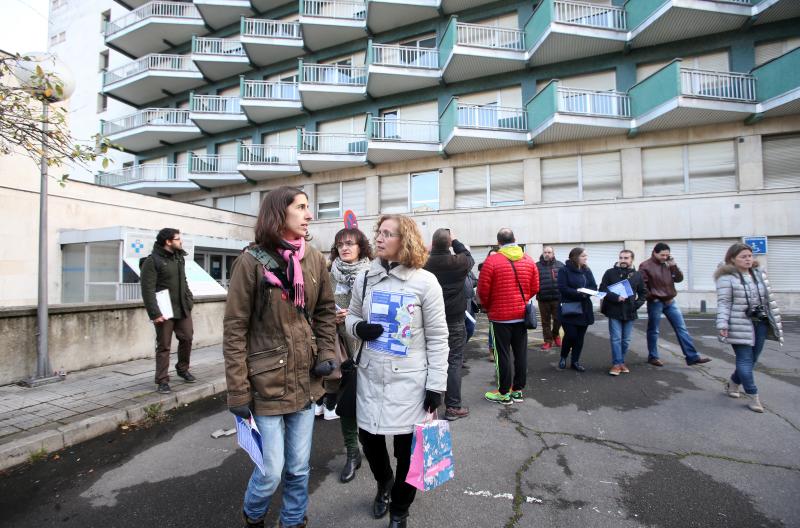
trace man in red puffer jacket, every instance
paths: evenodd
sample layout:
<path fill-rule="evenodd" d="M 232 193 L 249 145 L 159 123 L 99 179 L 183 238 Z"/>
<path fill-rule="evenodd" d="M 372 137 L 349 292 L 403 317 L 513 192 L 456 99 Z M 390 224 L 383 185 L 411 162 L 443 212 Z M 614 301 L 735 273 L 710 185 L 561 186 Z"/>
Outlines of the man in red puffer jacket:
<path fill-rule="evenodd" d="M 534 261 L 516 244 L 513 232 L 510 228 L 502 228 L 497 235 L 497 241 L 500 246 L 498 253 L 487 258 L 482 267 L 478 285 L 478 295 L 482 302 L 483 309 L 487 312 L 494 334 L 498 385 L 498 389 L 484 394 L 487 400 L 506 405 L 523 401 L 523 390 L 526 384 L 527 362 L 527 331 L 524 321 L 526 304 L 539 290 L 539 274 Z"/>

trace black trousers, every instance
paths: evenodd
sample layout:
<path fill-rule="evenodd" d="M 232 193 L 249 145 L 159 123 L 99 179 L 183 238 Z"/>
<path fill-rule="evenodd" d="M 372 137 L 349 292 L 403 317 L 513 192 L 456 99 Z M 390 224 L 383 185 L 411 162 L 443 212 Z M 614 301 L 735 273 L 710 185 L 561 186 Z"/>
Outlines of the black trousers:
<path fill-rule="evenodd" d="M 396 465 L 395 479 L 391 492 L 390 513 L 396 515 L 406 515 L 416 495 L 416 488 L 405 482 L 410 466 L 411 448 L 413 433 L 394 435 L 393 440 Z M 359 428 L 359 438 L 361 442 L 363 451 L 375 479 L 379 483 L 383 483 L 392 478 L 392 471 L 384 435 L 375 435 Z"/>
<path fill-rule="evenodd" d="M 507 394 L 513 386 L 513 390 L 521 390 L 526 387 L 527 371 L 527 341 L 528 335 L 524 322 L 506 323 L 492 322 L 497 360 L 498 391 L 502 394 Z"/>
<path fill-rule="evenodd" d="M 562 322 L 562 326 L 564 330 L 565 334 L 562 344 L 561 351 L 561 357 L 566 358 L 571 352 L 571 363 L 575 363 L 579 362 L 582 351 L 585 335 L 589 326 L 581 325 L 576 325 Z"/>

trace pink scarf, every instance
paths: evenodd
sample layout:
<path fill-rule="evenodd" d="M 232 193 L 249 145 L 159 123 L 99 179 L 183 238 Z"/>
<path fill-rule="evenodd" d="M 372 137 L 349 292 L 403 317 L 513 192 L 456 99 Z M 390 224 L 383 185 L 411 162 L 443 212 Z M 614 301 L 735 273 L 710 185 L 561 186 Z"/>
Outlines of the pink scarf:
<path fill-rule="evenodd" d="M 294 292 L 294 305 L 299 308 L 304 308 L 305 304 L 304 279 L 300 261 L 304 256 L 305 249 L 305 238 L 300 238 L 298 242 L 283 241 L 295 249 L 277 248 L 275 249 L 291 267 Z M 264 266 L 264 276 L 268 283 L 281 288 L 287 294 L 280 280 Z M 287 267 L 287 276 L 289 275 Z"/>

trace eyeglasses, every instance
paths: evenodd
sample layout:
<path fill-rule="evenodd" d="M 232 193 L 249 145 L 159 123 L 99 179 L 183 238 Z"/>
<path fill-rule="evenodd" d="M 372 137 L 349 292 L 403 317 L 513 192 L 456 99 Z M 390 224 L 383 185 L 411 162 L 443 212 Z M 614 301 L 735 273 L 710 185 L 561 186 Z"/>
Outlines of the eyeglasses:
<path fill-rule="evenodd" d="M 338 243 L 334 246 L 338 249 L 342 249 L 346 247 L 350 247 L 358 245 L 356 244 L 358 243 L 351 241 L 344 241 L 339 243 Z"/>
<path fill-rule="evenodd" d="M 398 237 L 401 235 L 398 233 L 393 233 L 387 230 L 383 230 L 377 232 L 375 237 L 376 239 L 381 237 L 385 239 Z"/>

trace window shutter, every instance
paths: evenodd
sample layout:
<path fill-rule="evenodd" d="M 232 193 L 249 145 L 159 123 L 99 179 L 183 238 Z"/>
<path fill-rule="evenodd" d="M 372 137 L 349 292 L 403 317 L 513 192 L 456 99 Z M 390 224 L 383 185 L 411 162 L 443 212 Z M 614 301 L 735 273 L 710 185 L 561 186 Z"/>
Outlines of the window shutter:
<path fill-rule="evenodd" d="M 688 146 L 689 177 L 689 193 L 702 193 L 726 191 L 737 191 L 735 149 L 733 140 L 713 143 L 695 144 Z"/>
<path fill-rule="evenodd" d="M 619 252 L 625 247 L 622 241 L 618 242 L 590 243 L 582 245 L 587 253 L 588 257 L 588 265 L 592 271 L 599 287 L 600 282 L 605 271 L 613 266 L 618 260 Z M 567 251 L 565 258 L 569 255 Z"/>
<path fill-rule="evenodd" d="M 549 202 L 572 201 L 578 200 L 578 157 L 566 157 L 562 158 L 546 159 L 542 160 L 542 168 L 541 172 L 542 180 L 542 202 Z"/>
<path fill-rule="evenodd" d="M 431 102 L 406 106 L 399 108 L 399 119 L 404 120 L 438 121 L 438 105 L 436 101 Z"/>
<path fill-rule="evenodd" d="M 650 196 L 682 194 L 684 190 L 683 159 L 683 146 L 669 147 L 642 149 L 643 192 L 644 196 Z"/>
<path fill-rule="evenodd" d="M 616 198 L 621 196 L 621 175 L 620 156 L 619 151 L 601 154 L 581 156 L 582 169 L 583 195 L 584 200 Z"/>
<path fill-rule="evenodd" d="M 782 137 L 763 138 L 762 146 L 763 150 L 764 178 L 764 188 L 771 188 L 795 187 L 800 185 L 800 136 L 786 136 Z"/>
<path fill-rule="evenodd" d="M 234 141 L 230 142 L 222 143 L 217 146 L 217 154 L 225 156 L 236 156 L 238 147 L 238 143 Z"/>
<path fill-rule="evenodd" d="M 365 214 L 366 208 L 365 199 L 365 179 L 342 182 L 342 213 L 348 209 L 353 211 L 357 217 Z"/>
<path fill-rule="evenodd" d="M 317 218 L 324 219 L 336 218 L 340 216 L 340 183 L 334 183 L 324 184 L 316 186 L 317 210 Z"/>
<path fill-rule="evenodd" d="M 575 76 L 563 78 L 561 85 L 566 87 L 590 90 L 599 91 L 609 91 L 616 90 L 616 76 L 615 69 L 601 72 Z"/>
<path fill-rule="evenodd" d="M 770 284 L 774 290 L 781 291 L 800 291 L 800 274 L 797 273 L 797 263 L 800 256 L 800 237 L 776 237 L 768 239 L 768 251 L 767 258 L 768 270 Z"/>
<path fill-rule="evenodd" d="M 523 166 L 522 162 L 516 162 L 512 163 L 500 164 L 490 166 L 490 206 L 515 205 L 522 204 L 524 200 L 523 179 Z"/>
<path fill-rule="evenodd" d="M 382 213 L 404 213 L 408 212 L 408 175 L 398 175 L 396 176 L 382 176 L 380 180 L 380 204 Z"/>
<path fill-rule="evenodd" d="M 691 277 L 689 272 L 688 245 L 687 241 L 661 240 L 670 246 L 670 251 L 671 255 L 682 272 L 684 276 L 684 281 L 675 284 L 676 290 L 681 291 L 686 291 Z M 646 254 L 640 257 L 639 262 L 651 257 L 652 251 L 654 246 L 659 240 L 645 242 Z"/>
<path fill-rule="evenodd" d="M 715 291 L 715 283 L 713 275 L 719 264 L 723 263 L 726 251 L 737 240 L 733 239 L 724 239 L 720 240 L 691 240 L 691 263 L 692 279 L 691 284 L 693 290 L 706 291 Z"/>
<path fill-rule="evenodd" d="M 247 214 L 253 214 L 251 207 L 251 198 L 249 193 L 245 194 L 237 195 L 233 196 L 233 210 L 238 213 Z"/>
<path fill-rule="evenodd" d="M 663 61 L 661 62 L 656 62 L 644 64 L 637 65 L 636 76 L 636 83 L 640 82 L 646 78 L 650 76 L 671 62 L 672 61 Z"/>
<path fill-rule="evenodd" d="M 234 196 L 229 196 L 227 197 L 220 197 L 216 198 L 216 208 L 228 211 L 233 211 L 235 206 L 234 201 Z"/>
<path fill-rule="evenodd" d="M 755 66 L 759 66 L 773 59 L 778 57 L 784 53 L 784 47 L 785 45 L 783 40 L 775 41 L 759 44 L 755 46 Z"/>
<path fill-rule="evenodd" d="M 465 208 L 486 207 L 486 166 L 456 168 L 454 177 L 455 197 L 455 207 L 458 209 Z"/>
<path fill-rule="evenodd" d="M 701 55 L 693 57 L 687 57 L 683 63 L 683 67 L 692 68 L 703 70 L 725 72 L 730 70 L 729 56 L 727 50 L 719 52 Z"/>

